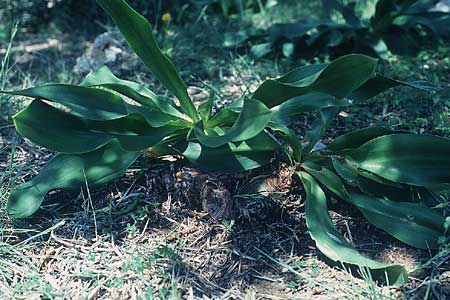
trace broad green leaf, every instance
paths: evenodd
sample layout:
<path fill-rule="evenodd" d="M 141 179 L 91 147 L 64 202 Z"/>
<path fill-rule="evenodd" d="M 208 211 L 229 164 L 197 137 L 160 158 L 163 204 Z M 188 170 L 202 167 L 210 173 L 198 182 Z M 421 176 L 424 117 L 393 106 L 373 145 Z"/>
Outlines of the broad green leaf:
<path fill-rule="evenodd" d="M 439 204 L 439 199 L 434 195 L 427 190 L 427 188 L 407 185 L 403 185 L 397 186 L 389 184 L 384 184 L 379 181 L 381 180 L 373 180 L 367 177 L 358 174 L 357 180 L 359 189 L 363 192 L 368 195 L 382 198 L 394 201 L 418 203 L 422 203 L 428 206 L 433 206 Z M 393 182 L 383 179 L 386 182 L 391 183 Z M 380 176 L 378 179 L 382 179 Z"/>
<path fill-rule="evenodd" d="M 74 115 L 87 120 L 101 121 L 105 121 L 117 119 L 128 116 L 134 113 L 142 115 L 152 127 L 158 127 L 170 124 L 181 126 L 192 126 L 191 122 L 180 117 L 174 116 L 161 111 L 153 110 L 143 106 L 138 106 L 127 103 L 118 95 L 112 92 L 103 89 L 63 84 L 48 84 L 28 89 L 4 93 L 19 95 L 41 99 L 56 103 L 61 104 L 68 108 L 69 112 Z"/>
<path fill-rule="evenodd" d="M 291 156 L 296 162 L 300 162 L 302 153 L 301 144 L 299 139 L 296 135 L 294 131 L 283 125 L 275 122 L 269 122 L 267 126 L 267 127 L 276 132 L 278 132 L 282 133 L 283 137 L 282 137 L 285 141 L 287 146 L 290 148 L 288 152 L 290 157 Z"/>
<path fill-rule="evenodd" d="M 438 242 L 439 238 L 444 235 L 444 226 L 445 218 L 439 213 L 421 204 L 406 202 L 410 199 L 397 199 L 394 201 L 356 193 L 348 192 L 341 180 L 335 173 L 325 168 L 307 168 L 307 172 L 312 175 L 334 193 L 341 198 L 358 207 L 371 224 L 384 230 L 394 237 L 407 244 L 415 247 L 425 249 L 429 248 L 434 249 L 439 247 Z"/>
<path fill-rule="evenodd" d="M 84 118 L 94 120 L 109 120 L 119 118 L 127 115 L 127 109 L 121 97 L 108 91 L 94 88 L 83 87 L 65 84 L 48 84 L 39 86 L 23 90 L 7 92 L 2 92 L 5 93 L 29 97 L 46 100 L 64 105 L 69 109 L 72 114 Z"/>
<path fill-rule="evenodd" d="M 261 101 L 269 107 L 277 106 L 285 101 L 297 96 L 300 96 L 309 92 L 315 92 L 308 90 L 308 86 L 314 82 L 326 66 L 327 65 L 310 65 L 296 69 L 277 79 L 268 79 L 261 84 L 254 93 L 252 97 Z"/>
<path fill-rule="evenodd" d="M 209 120 L 211 116 L 214 104 L 214 98 L 215 96 L 213 92 L 209 97 L 210 98 L 206 101 L 200 104 L 198 110 L 199 113 L 203 122 L 207 123 Z"/>
<path fill-rule="evenodd" d="M 450 182 L 450 147 L 450 140 L 439 136 L 408 134 L 394 134 L 383 136 L 373 139 L 357 148 L 343 152 L 342 155 L 359 168 L 366 170 L 388 180 L 401 183 L 419 186 L 427 186 Z"/>
<path fill-rule="evenodd" d="M 108 88 L 124 95 L 128 97 L 133 99 L 143 105 L 147 106 L 151 108 L 157 108 L 155 101 L 157 100 L 158 96 L 148 89 L 134 82 L 120 79 L 115 76 L 107 66 L 103 66 L 89 73 L 83 80 L 80 84 L 80 86 L 89 87 L 96 87 L 100 86 Z"/>
<path fill-rule="evenodd" d="M 374 187 L 380 187 L 380 192 L 387 189 L 392 188 L 399 189 L 412 188 L 412 186 L 408 185 L 401 184 L 396 182 L 390 181 L 377 175 L 362 169 L 359 169 L 349 161 L 337 156 L 333 156 L 332 159 L 333 167 L 339 175 L 351 185 L 355 186 L 359 186 L 361 190 L 365 191 L 365 188 L 368 187 L 370 191 L 373 189 L 365 185 L 367 182 L 373 182 Z"/>
<path fill-rule="evenodd" d="M 336 171 L 338 175 L 344 179 L 349 185 L 356 186 L 358 185 L 358 177 L 359 175 L 354 167 L 351 166 L 345 159 L 335 156 L 332 157 L 332 162 L 334 170 Z"/>
<path fill-rule="evenodd" d="M 170 125 L 155 127 L 151 127 L 145 118 L 138 114 L 132 114 L 122 118 L 105 121 L 93 121 L 85 120 L 62 111 L 50 105 L 38 100 L 34 100 L 29 106 L 14 116 L 14 123 L 18 132 L 40 146 L 63 153 L 69 153 L 73 154 L 90 152 L 108 143 L 114 138 L 119 140 L 123 149 L 130 151 L 142 150 L 160 142 L 173 133 L 185 129 L 182 127 Z"/>
<path fill-rule="evenodd" d="M 80 86 L 93 87 L 103 87 L 117 92 L 151 109 L 157 109 L 165 113 L 185 120 L 187 116 L 181 113 L 169 103 L 168 99 L 163 99 L 145 87 L 137 83 L 130 81 L 119 79 L 111 72 L 107 66 L 103 66 L 98 69 L 88 74 L 85 79 L 81 82 Z"/>
<path fill-rule="evenodd" d="M 306 211 L 306 219 L 309 232 L 312 238 L 316 243 L 317 248 L 325 255 L 332 260 L 336 262 L 346 263 L 369 268 L 374 278 L 384 281 L 385 273 L 390 285 L 401 285 L 407 282 L 407 272 L 402 266 L 396 265 L 390 265 L 375 261 L 365 257 L 352 246 L 340 233 L 336 228 L 329 217 L 325 194 L 312 176 L 305 172 L 299 172 L 307 195 L 305 211 Z"/>
<path fill-rule="evenodd" d="M 331 144 L 327 146 L 327 149 L 334 152 L 339 151 L 346 149 L 351 149 L 356 148 L 373 139 L 378 137 L 394 133 L 394 131 L 388 127 L 378 126 L 374 126 L 356 130 L 338 137 Z"/>
<path fill-rule="evenodd" d="M 205 125 L 204 123 L 204 128 L 212 128 L 218 126 L 227 126 L 225 127 L 231 126 L 235 123 L 240 113 L 228 108 L 225 108 L 221 110 L 207 121 Z"/>
<path fill-rule="evenodd" d="M 166 125 L 170 125 L 182 127 L 192 127 L 193 125 L 191 121 L 184 118 L 178 117 L 159 111 L 151 110 L 146 107 L 142 106 L 133 105 L 126 103 L 126 107 L 127 109 L 128 115 L 124 116 L 123 118 L 129 117 L 131 115 L 136 114 L 144 118 L 149 125 L 153 127 L 161 127 Z"/>
<path fill-rule="evenodd" d="M 140 154 L 136 152 L 128 152 L 121 149 L 117 142 L 112 142 L 95 151 L 79 155 L 69 154 L 58 154 L 44 166 L 40 173 L 27 182 L 16 187 L 10 194 L 7 205 L 7 210 L 10 215 L 15 218 L 23 218 L 28 217 L 35 213 L 40 206 L 46 194 L 51 191 L 56 189 L 79 190 L 87 184 L 90 186 L 96 186 L 104 184 L 113 180 L 121 176 Z"/>
<path fill-rule="evenodd" d="M 384 230 L 399 240 L 411 246 L 423 249 L 435 249 L 439 248 L 439 238 L 444 236 L 444 227 L 445 219 L 440 213 L 421 204 L 392 201 L 380 198 L 376 198 L 357 193 L 350 193 L 350 197 L 351 203 L 358 207 L 362 212 L 367 220 L 374 225 Z"/>
<path fill-rule="evenodd" d="M 212 128 L 218 126 L 227 127 L 231 127 L 236 121 L 243 107 L 244 99 L 240 99 L 235 101 L 223 108 L 216 114 L 209 119 L 204 126 L 204 128 Z"/>
<path fill-rule="evenodd" d="M 170 124 L 158 127 L 151 127 L 143 117 L 139 115 L 133 114 L 125 118 L 115 120 L 98 122 L 90 121 L 89 123 L 89 127 L 96 131 L 105 133 L 118 140 L 122 148 L 128 151 L 137 151 L 152 147 L 171 138 L 174 135 L 180 135 L 180 138 L 184 139 L 189 129 L 187 128 L 176 126 Z"/>
<path fill-rule="evenodd" d="M 371 180 L 384 185 L 388 185 L 394 187 L 401 188 L 405 186 L 412 186 L 393 181 L 387 179 L 379 176 L 376 174 L 363 169 L 359 168 L 350 161 L 346 160 L 347 163 L 357 170 L 358 174 Z"/>
<path fill-rule="evenodd" d="M 310 65 L 306 65 L 292 70 L 282 76 L 282 77 L 275 79 L 279 82 L 287 84 L 291 86 L 298 87 L 303 87 L 308 86 L 316 80 L 321 73 L 329 64 L 312 64 Z"/>
<path fill-rule="evenodd" d="M 319 118 L 315 120 L 313 124 L 311 130 L 306 131 L 306 137 L 307 143 L 303 149 L 304 153 L 308 153 L 312 151 L 317 143 L 322 137 L 325 133 L 329 126 L 331 122 L 338 112 L 338 109 L 335 107 L 331 107 L 327 108 L 319 110 Z"/>
<path fill-rule="evenodd" d="M 439 203 L 438 198 L 426 188 L 402 184 L 388 180 L 377 175 L 355 167 L 347 160 L 334 156 L 332 159 L 333 167 L 340 176 L 350 185 L 357 187 L 367 195 L 385 198 L 393 201 L 410 202 L 420 202 L 424 203 L 428 206 L 433 206 Z"/>
<path fill-rule="evenodd" d="M 357 176 L 357 183 L 360 190 L 364 193 L 371 196 L 376 196 L 393 201 L 410 202 L 419 202 L 420 198 L 414 197 L 415 193 L 412 186 L 405 185 L 404 188 L 387 184 L 383 184 L 378 181 L 372 180 L 359 174 Z"/>
<path fill-rule="evenodd" d="M 57 109 L 39 100 L 35 100 L 28 106 L 13 117 L 15 127 L 18 133 L 27 138 L 36 144 L 58 152 L 73 153 L 84 153 L 94 150 L 103 146 L 111 140 L 111 136 L 104 133 L 92 131 L 88 126 L 86 122 L 77 117 Z"/>
<path fill-rule="evenodd" d="M 372 98 L 388 89 L 398 86 L 405 86 L 425 91 L 435 91 L 436 87 L 432 86 L 429 82 L 423 81 L 414 81 L 406 82 L 393 79 L 377 73 L 373 77 L 360 87 L 351 93 L 348 97 L 350 99 L 356 104 L 365 102 L 367 100 Z"/>
<path fill-rule="evenodd" d="M 339 98 L 343 98 L 347 96 L 367 82 L 375 72 L 378 60 L 361 54 L 349 54 L 333 61 L 325 68 L 316 81 L 314 81 L 310 87 L 313 90 L 333 95 Z"/>
<path fill-rule="evenodd" d="M 227 173 L 241 172 L 253 169 L 269 163 L 274 156 L 275 152 L 279 149 L 279 145 L 270 136 L 263 132 L 251 139 L 242 142 L 234 143 L 229 143 L 220 147 L 214 148 L 210 148 L 195 142 L 190 142 L 185 150 L 179 150 L 185 158 L 201 169 L 209 171 L 215 171 Z"/>
<path fill-rule="evenodd" d="M 200 121 L 194 128 L 195 134 L 202 145 L 213 148 L 222 146 L 230 142 L 236 142 L 250 139 L 256 136 L 265 128 L 271 117 L 271 110 L 266 107 L 262 102 L 252 99 L 244 99 L 244 105 L 241 112 L 233 125 L 225 134 L 216 136 L 204 134 L 203 125 Z"/>
<path fill-rule="evenodd" d="M 338 98 L 343 98 L 349 95 L 356 90 L 372 77 L 375 71 L 377 60 L 364 55 L 356 54 L 351 54 L 339 58 L 333 61 L 324 68 L 322 64 L 314 68 L 310 67 L 305 70 L 301 69 L 296 70 L 300 75 L 291 72 L 279 79 L 270 79 L 265 81 L 253 94 L 253 98 L 260 100 L 269 107 L 273 107 L 282 103 L 294 97 L 314 92 L 322 93 L 326 93 Z"/>
<path fill-rule="evenodd" d="M 169 139 L 174 135 L 180 134 L 184 140 L 187 134 L 188 130 L 180 130 L 179 128 L 171 126 L 166 126 L 164 127 L 152 128 L 142 134 L 136 135 L 125 134 L 121 135 L 117 134 L 113 135 L 120 143 L 122 148 L 128 151 L 138 151 L 143 150 L 156 145 L 163 142 L 167 139 Z"/>
<path fill-rule="evenodd" d="M 346 99 L 338 99 L 335 97 L 328 94 L 320 93 L 309 93 L 304 95 L 295 97 L 290 99 L 286 101 L 281 104 L 271 108 L 272 112 L 272 121 L 280 123 L 286 125 L 290 125 L 295 119 L 298 115 L 302 113 L 320 110 L 320 109 L 330 107 L 339 107 L 353 104 Z"/>
<path fill-rule="evenodd" d="M 333 172 L 326 168 L 311 162 L 305 161 L 302 165 L 306 171 L 313 176 L 335 194 L 342 199 L 347 200 L 349 199 L 349 195 L 344 185 L 339 177 Z"/>
<path fill-rule="evenodd" d="M 179 76 L 175 67 L 168 57 L 160 50 L 153 35 L 150 23 L 141 15 L 134 10 L 124 0 L 96 0 L 101 6 L 112 18 L 118 27 L 120 31 L 137 55 L 149 69 L 161 82 L 168 90 L 175 94 L 179 100 L 182 108 L 185 113 L 195 121 L 199 120 L 198 112 L 188 94 L 185 84 Z"/>

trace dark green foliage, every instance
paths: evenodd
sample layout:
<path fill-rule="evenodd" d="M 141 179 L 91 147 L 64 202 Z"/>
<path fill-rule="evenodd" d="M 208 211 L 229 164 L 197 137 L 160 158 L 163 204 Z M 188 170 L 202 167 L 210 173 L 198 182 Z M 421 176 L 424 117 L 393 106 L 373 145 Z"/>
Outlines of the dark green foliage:
<path fill-rule="evenodd" d="M 413 55 L 424 46 L 434 45 L 443 37 L 450 35 L 450 14 L 435 8 L 438 1 L 434 0 L 425 1 L 399 0 L 378 0 L 376 7 L 376 11 L 369 20 L 361 20 L 355 11 L 355 1 L 345 5 L 336 0 L 322 0 L 330 12 L 335 11 L 340 13 L 345 23 L 334 21 L 330 19 L 322 20 L 307 19 L 293 23 L 275 24 L 265 32 L 260 32 L 250 36 L 247 40 L 252 43 L 251 52 L 257 57 L 262 57 L 274 52 L 282 54 L 287 57 L 294 56 L 308 57 L 320 54 L 329 54 L 334 57 L 354 52 L 362 53 L 385 58 L 389 52 L 402 55 Z"/>
<path fill-rule="evenodd" d="M 13 21 L 21 21 L 21 28 L 26 28 L 27 31 L 38 31 L 42 29 L 46 29 L 51 23 L 64 30 L 72 30 L 75 28 L 79 30 L 85 30 L 88 32 L 95 32 L 101 29 L 100 24 L 105 24 L 110 21 L 95 1 L 90 0 L 2 0 L 0 6 L 0 18 L 3 24 L 12 24 Z M 178 17 L 182 17 L 183 11 L 187 9 L 193 9 L 197 8 L 190 1 L 174 0 L 148 0 L 144 1 L 140 0 L 131 0 L 130 3 L 140 11 L 148 18 L 154 22 L 161 22 L 161 16 L 168 11 L 172 14 L 172 21 L 177 21 Z M 96 23 L 91 21 L 96 19 Z"/>

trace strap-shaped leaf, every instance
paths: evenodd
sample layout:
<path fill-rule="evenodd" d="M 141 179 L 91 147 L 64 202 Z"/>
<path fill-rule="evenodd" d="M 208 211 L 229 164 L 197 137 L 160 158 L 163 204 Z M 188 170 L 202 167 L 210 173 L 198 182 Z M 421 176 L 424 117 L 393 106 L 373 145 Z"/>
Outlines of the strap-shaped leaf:
<path fill-rule="evenodd" d="M 349 185 L 356 186 L 358 185 L 358 177 L 359 175 L 354 167 L 349 164 L 346 160 L 336 156 L 332 156 L 332 162 L 334 170 L 336 171 L 338 175 L 344 179 Z"/>
<path fill-rule="evenodd" d="M 405 243 L 414 247 L 425 249 L 429 248 L 434 249 L 439 247 L 438 241 L 440 237 L 444 235 L 444 227 L 445 219 L 441 214 L 421 204 L 406 202 L 399 199 L 392 201 L 384 199 L 352 192 L 349 193 L 338 176 L 331 171 L 325 168 L 308 168 L 307 172 L 311 174 L 329 189 L 341 198 L 358 207 L 371 224 L 384 230 L 396 238 Z"/>
<path fill-rule="evenodd" d="M 208 100 L 200 104 L 198 108 L 198 111 L 200 115 L 202 120 L 207 123 L 209 120 L 213 111 L 215 96 L 215 94 L 213 93 L 209 96 Z"/>
<path fill-rule="evenodd" d="M 89 121 L 69 114 L 39 100 L 34 100 L 29 106 L 17 114 L 14 118 L 14 123 L 17 131 L 22 135 L 28 138 L 35 143 L 46 148 L 63 153 L 84 153 L 92 151 L 108 143 L 113 139 L 118 139 L 123 149 L 130 151 L 142 150 L 152 146 L 160 142 L 170 135 L 177 131 L 184 130 L 184 127 L 177 126 L 177 123 L 168 122 L 167 125 L 156 127 L 150 126 L 145 118 L 138 114 L 131 114 L 123 118 L 105 121 Z"/>
<path fill-rule="evenodd" d="M 29 97 L 46 100 L 64 105 L 69 109 L 72 114 L 84 118 L 94 120 L 107 120 L 116 119 L 127 115 L 127 109 L 121 97 L 108 91 L 99 89 L 63 84 L 48 84 L 23 90 L 4 92 L 9 94 Z"/>
<path fill-rule="evenodd" d="M 29 106 L 14 116 L 14 125 L 20 134 L 28 138 L 34 143 L 52 150 L 60 152 L 81 153 L 92 151 L 103 146 L 109 142 L 111 138 L 103 133 L 91 131 L 88 127 L 86 123 L 79 118 L 59 110 L 39 100 L 34 100 Z"/>
<path fill-rule="evenodd" d="M 323 71 L 317 79 L 317 80 L 312 83 L 311 89 L 316 91 L 330 94 L 340 98 L 344 98 L 361 86 L 374 74 L 377 66 L 378 60 L 361 54 L 348 54 L 350 55 L 343 56 L 331 62 Z"/>
<path fill-rule="evenodd" d="M 306 65 L 295 69 L 290 71 L 279 78 L 276 79 L 276 81 L 287 84 L 291 86 L 298 87 L 303 87 L 308 86 L 314 82 L 325 68 L 329 65 L 327 64 L 312 64 L 310 65 Z"/>
<path fill-rule="evenodd" d="M 228 108 L 225 108 L 221 110 L 207 121 L 205 125 L 204 123 L 204 128 L 213 128 L 217 126 L 232 126 L 236 121 L 240 113 Z"/>
<path fill-rule="evenodd" d="M 253 138 L 264 130 L 271 117 L 271 110 L 266 107 L 262 102 L 252 99 L 246 99 L 244 102 L 243 108 L 233 126 L 224 133 L 226 134 L 214 136 L 205 134 L 203 128 L 203 124 L 199 121 L 194 128 L 195 134 L 202 145 L 213 148 L 222 146 L 230 142 L 237 142 Z"/>
<path fill-rule="evenodd" d="M 36 144 L 58 152 L 73 153 L 83 153 L 92 151 L 105 145 L 111 140 L 111 136 L 90 130 L 86 122 L 77 117 L 59 110 L 39 100 L 34 100 L 29 106 L 14 116 L 14 125 L 19 134 L 29 139 Z"/>
<path fill-rule="evenodd" d="M 348 97 L 350 99 L 356 104 L 365 102 L 367 100 L 372 98 L 388 89 L 398 86 L 405 86 L 416 89 L 426 91 L 435 91 L 436 87 L 425 81 L 413 81 L 407 82 L 393 79 L 377 73 L 364 84 L 356 90 L 351 93 Z"/>
<path fill-rule="evenodd" d="M 79 155 L 69 154 L 58 154 L 44 166 L 40 173 L 27 182 L 16 187 L 10 194 L 7 205 L 7 210 L 10 215 L 15 218 L 25 218 L 35 213 L 40 206 L 46 194 L 51 191 L 57 189 L 78 190 L 87 184 L 90 186 L 98 186 L 109 182 L 121 176 L 140 154 L 136 152 L 130 152 L 122 150 L 117 142 L 112 142 L 97 150 L 84 154 Z"/>
<path fill-rule="evenodd" d="M 373 126 L 357 130 L 351 132 L 338 137 L 331 144 L 327 146 L 327 149 L 331 151 L 340 151 L 346 149 L 351 149 L 356 148 L 373 139 L 378 137 L 394 133 L 394 131 L 390 128 L 382 126 Z"/>
<path fill-rule="evenodd" d="M 358 186 L 361 191 L 367 195 L 390 200 L 398 202 L 398 201 L 403 202 L 422 203 L 429 207 L 433 207 L 441 203 L 440 199 L 426 188 L 414 186 L 406 185 L 397 186 L 388 184 L 383 184 L 378 181 L 373 180 L 367 177 L 358 174 L 357 180 Z M 383 179 L 391 184 L 393 182 Z"/>
<path fill-rule="evenodd" d="M 163 99 L 145 87 L 137 83 L 130 81 L 117 78 L 110 70 L 107 66 L 103 66 L 98 69 L 88 74 L 85 79 L 81 82 L 80 86 L 93 87 L 102 87 L 110 89 L 130 98 L 143 105 L 150 108 L 159 110 L 165 113 L 179 118 L 186 119 L 186 116 L 179 111 L 169 103 L 168 99 Z"/>
<path fill-rule="evenodd" d="M 435 249 L 439 248 L 439 239 L 444 236 L 445 229 L 444 228 L 445 218 L 439 213 L 421 204 L 402 202 L 396 202 L 380 198 L 376 198 L 358 193 L 350 193 L 350 197 L 351 203 L 357 206 L 362 212 L 367 220 L 374 225 L 386 231 L 393 236 L 406 244 L 423 249 Z"/>
<path fill-rule="evenodd" d="M 135 114 L 139 115 L 144 118 L 149 125 L 153 127 L 161 127 L 167 125 L 172 125 L 182 127 L 192 127 L 192 122 L 183 118 L 168 114 L 160 111 L 150 110 L 146 107 L 143 106 L 133 105 L 126 103 L 126 106 L 128 114 L 122 118 L 125 118 L 131 115 Z"/>
<path fill-rule="evenodd" d="M 121 135 L 115 134 L 114 137 L 119 141 L 122 148 L 128 151 L 137 151 L 144 150 L 150 147 L 152 147 L 166 140 L 171 138 L 175 135 L 184 139 L 188 132 L 188 130 L 180 130 L 176 127 L 170 126 L 166 126 L 164 127 L 152 128 L 147 132 L 143 134 L 135 135 Z"/>
<path fill-rule="evenodd" d="M 361 169 L 358 169 L 347 160 L 337 157 L 333 157 L 332 160 L 333 165 L 329 168 L 334 168 L 339 175 L 350 185 L 357 187 L 363 192 L 368 195 L 391 200 L 391 201 L 410 202 L 416 203 L 420 202 L 425 204 L 430 207 L 433 207 L 437 205 L 441 202 L 437 195 L 428 188 L 427 187 L 413 186 L 405 184 L 402 184 L 388 180 L 377 175 Z"/>
<path fill-rule="evenodd" d="M 346 151 L 343 156 L 348 159 L 359 168 L 366 170 L 388 180 L 401 183 L 419 186 L 429 186 L 431 185 L 450 182 L 450 147 L 450 140 L 445 138 L 429 135 L 405 134 L 400 133 L 383 136 L 373 139 L 359 147 L 355 149 Z"/>
<path fill-rule="evenodd" d="M 329 217 L 328 212 L 325 194 L 312 176 L 305 172 L 299 172 L 307 195 L 305 211 L 308 229 L 312 238 L 316 243 L 317 247 L 322 253 L 335 262 L 341 262 L 369 268 L 374 278 L 384 281 L 385 273 L 391 285 L 401 285 L 407 282 L 407 272 L 402 266 L 396 265 L 390 265 L 375 261 L 365 257 L 359 252 L 348 242 L 345 239 L 336 228 Z"/>
<path fill-rule="evenodd" d="M 153 126 L 162 126 L 176 118 L 164 113 L 147 109 L 124 102 L 120 96 L 105 90 L 95 88 L 83 87 L 65 84 L 48 84 L 28 89 L 8 92 L 2 92 L 5 93 L 29 97 L 37 99 L 42 99 L 66 106 L 71 114 L 84 119 L 101 121 L 118 119 L 127 116 L 128 114 L 138 112 L 146 116 L 149 122 Z"/>
<path fill-rule="evenodd" d="M 323 108 L 332 107 L 337 107 L 348 106 L 353 103 L 347 99 L 338 99 L 335 97 L 328 94 L 320 93 L 309 93 L 304 95 L 295 97 L 290 99 L 286 101 L 281 104 L 271 108 L 272 112 L 272 121 L 280 123 L 286 125 L 286 126 L 291 124 L 299 114 L 307 112 L 315 111 L 319 110 Z"/>
<path fill-rule="evenodd" d="M 306 133 L 307 144 L 303 148 L 304 153 L 308 153 L 312 151 L 317 143 L 322 137 L 330 125 L 333 118 L 337 115 L 338 111 L 337 107 L 330 107 L 319 110 L 319 118 L 315 120 L 310 131 L 309 129 Z"/>
<path fill-rule="evenodd" d="M 344 179 L 349 185 L 360 188 L 359 189 L 363 192 L 369 195 L 387 198 L 393 201 L 412 202 L 419 202 L 423 193 L 422 188 L 408 185 L 405 185 L 390 181 L 367 171 L 361 170 L 352 165 L 346 160 L 335 156 L 332 158 L 333 166 L 338 175 Z"/>
<path fill-rule="evenodd" d="M 253 169 L 269 163 L 274 156 L 274 153 L 279 150 L 279 146 L 274 139 L 267 134 L 263 132 L 253 138 L 239 143 L 229 143 L 220 147 L 214 148 L 210 148 L 195 142 L 190 142 L 185 150 L 179 150 L 185 158 L 201 169 L 208 171 L 215 171 L 227 173 L 241 172 Z"/>
<path fill-rule="evenodd" d="M 301 144 L 299 139 L 296 135 L 294 131 L 283 125 L 275 122 L 269 122 L 267 126 L 267 127 L 276 132 L 279 132 L 283 134 L 283 138 L 286 143 L 286 144 L 290 149 L 289 154 L 296 162 L 300 162 L 301 161 L 302 153 Z"/>
<path fill-rule="evenodd" d="M 134 82 L 117 78 L 106 65 L 101 67 L 89 73 L 83 80 L 80 84 L 80 86 L 89 87 L 103 86 L 127 96 L 128 97 L 133 99 L 143 105 L 145 105 L 151 108 L 157 108 L 155 101 L 159 97 L 148 89 Z"/>
<path fill-rule="evenodd" d="M 77 86 L 65 84 L 48 84 L 28 89 L 2 93 L 25 96 L 45 100 L 63 105 L 68 108 L 69 112 L 74 115 L 88 120 L 101 121 L 107 121 L 122 118 L 134 113 L 141 114 L 153 128 L 166 125 L 170 123 L 182 126 L 192 126 L 191 122 L 183 118 L 168 114 L 164 112 L 150 109 L 147 107 L 133 105 L 125 102 L 119 95 L 107 90 L 82 86 Z"/>
<path fill-rule="evenodd" d="M 195 107 L 187 92 L 185 84 L 179 76 L 175 67 L 168 57 L 160 50 L 153 35 L 150 23 L 141 15 L 134 10 L 124 0 L 96 0 L 109 15 L 110 15 L 129 44 L 138 56 L 154 75 L 160 80 L 162 84 L 178 98 L 184 112 L 195 121 L 199 121 L 199 116 Z"/>
<path fill-rule="evenodd" d="M 258 99 L 263 102 L 269 107 L 273 107 L 282 103 L 294 97 L 313 92 L 327 93 L 338 98 L 343 98 L 349 95 L 371 78 L 375 71 L 377 60 L 364 55 L 356 54 L 351 54 L 339 58 L 333 61 L 324 68 L 320 65 L 316 68 L 309 67 L 307 72 L 300 68 L 295 71 L 302 75 L 291 74 L 280 79 L 270 79 L 265 81 L 254 93 L 253 98 Z M 309 78 L 306 82 L 302 81 Z"/>
<path fill-rule="evenodd" d="M 226 106 L 213 116 L 204 124 L 204 128 L 212 128 L 217 126 L 226 127 L 231 127 L 236 121 L 243 107 L 244 99 L 239 99 Z"/>

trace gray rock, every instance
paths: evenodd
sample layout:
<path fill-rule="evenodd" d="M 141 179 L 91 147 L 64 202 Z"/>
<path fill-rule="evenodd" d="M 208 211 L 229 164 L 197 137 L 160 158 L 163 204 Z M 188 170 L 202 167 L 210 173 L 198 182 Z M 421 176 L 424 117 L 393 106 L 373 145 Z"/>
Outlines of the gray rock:
<path fill-rule="evenodd" d="M 133 54 L 122 35 L 117 31 L 111 31 L 100 34 L 94 41 L 85 54 L 77 58 L 73 71 L 78 74 L 84 74 L 96 69 L 103 65 L 117 62 L 121 58 Z"/>

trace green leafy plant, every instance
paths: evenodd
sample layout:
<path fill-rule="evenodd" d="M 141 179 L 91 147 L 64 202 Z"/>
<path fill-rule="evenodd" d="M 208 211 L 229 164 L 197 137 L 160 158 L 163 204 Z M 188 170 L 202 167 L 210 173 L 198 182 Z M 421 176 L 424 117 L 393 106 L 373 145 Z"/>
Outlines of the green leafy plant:
<path fill-rule="evenodd" d="M 354 52 L 363 53 L 385 58 L 389 52 L 402 55 L 414 55 L 422 48 L 423 44 L 436 44 L 442 37 L 450 35 L 450 15 L 435 6 L 440 1 L 432 0 L 421 1 L 415 0 L 378 0 L 374 14 L 367 20 L 360 19 L 355 11 L 356 1 L 345 5 L 336 0 L 323 0 L 324 5 L 331 11 L 338 11 L 346 23 L 334 21 L 330 19 L 323 20 L 307 19 L 292 23 L 275 24 L 266 31 L 253 34 L 248 37 L 248 41 L 252 42 L 251 52 L 257 57 L 262 57 L 273 52 L 282 53 L 286 56 L 311 56 L 319 54 L 330 53 L 334 57 Z"/>
<path fill-rule="evenodd" d="M 199 4 L 203 3 L 212 9 L 221 13 L 224 17 L 229 18 L 233 17 L 237 15 L 242 15 L 246 12 L 256 13 L 261 12 L 265 12 L 265 10 L 270 8 L 277 4 L 277 0 L 198 0 L 194 2 L 196 2 Z"/>
<path fill-rule="evenodd" d="M 327 64 L 309 65 L 294 70 L 277 79 L 269 79 L 262 83 L 252 95 L 238 100 L 213 115 L 213 98 L 196 108 L 187 92 L 186 87 L 169 58 L 158 48 L 149 23 L 122 0 L 97 0 L 103 9 L 109 13 L 132 48 L 157 79 L 177 98 L 177 103 L 169 98 L 157 95 L 142 85 L 117 78 L 108 68 L 103 67 L 91 73 L 78 85 L 48 84 L 22 90 L 3 93 L 34 98 L 32 102 L 14 117 L 14 124 L 18 132 L 36 144 L 58 152 L 37 175 L 27 182 L 17 186 L 8 197 L 7 210 L 12 217 L 23 218 L 36 213 L 48 191 L 61 189 L 78 190 L 84 186 L 99 186 L 120 177 L 145 150 L 154 155 L 179 155 L 197 167 L 208 171 L 239 172 L 250 170 L 272 162 L 276 152 L 284 154 L 293 171 L 303 184 L 307 195 L 306 204 L 307 226 L 320 251 L 334 261 L 368 268 L 377 279 L 387 277 L 390 284 L 403 284 L 408 277 L 404 267 L 376 262 L 361 255 L 335 228 L 328 215 L 327 198 L 322 188 L 326 188 L 337 197 L 357 207 L 370 222 L 408 245 L 421 248 L 438 248 L 439 238 L 445 234 L 444 219 L 438 209 L 431 208 L 437 200 L 433 192 L 437 185 L 450 182 L 450 140 L 436 136 L 411 134 L 382 127 L 370 127 L 343 135 L 323 149 L 317 149 L 317 144 L 341 107 L 362 103 L 389 88 L 402 85 L 425 90 L 430 88 L 422 82 L 402 82 L 388 78 L 376 72 L 377 60 L 363 55 L 355 54 L 344 56 Z M 318 110 L 319 116 L 302 144 L 289 127 L 299 114 Z"/>

